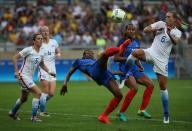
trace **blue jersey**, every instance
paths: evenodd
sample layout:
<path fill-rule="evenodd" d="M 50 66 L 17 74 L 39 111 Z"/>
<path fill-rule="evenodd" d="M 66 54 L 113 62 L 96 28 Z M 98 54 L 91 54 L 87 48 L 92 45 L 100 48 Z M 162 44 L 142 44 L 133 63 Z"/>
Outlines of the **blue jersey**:
<path fill-rule="evenodd" d="M 108 70 L 102 69 L 99 65 L 97 60 L 95 59 L 79 59 L 75 60 L 75 61 L 72 66 L 77 69 L 78 69 L 83 72 L 87 74 L 100 85 L 104 85 L 104 86 L 108 87 L 109 81 L 113 78 L 114 78 L 113 74 Z"/>
<path fill-rule="evenodd" d="M 121 79 L 125 79 L 127 75 L 128 75 L 128 76 L 132 74 L 135 78 L 137 78 L 143 75 L 144 75 L 144 74 L 140 72 L 138 67 L 134 64 L 133 66 L 128 69 L 125 67 L 126 65 L 125 63 L 127 62 L 120 62 L 119 65 L 119 70 L 124 73 L 123 74 L 120 78 Z M 131 54 L 134 49 L 139 49 L 140 47 L 140 41 L 135 39 L 133 40 L 132 40 L 131 44 L 127 46 L 125 51 L 123 55 L 123 57 L 127 57 L 126 58 Z M 118 44 L 119 47 L 126 39 L 127 38 L 121 38 Z"/>

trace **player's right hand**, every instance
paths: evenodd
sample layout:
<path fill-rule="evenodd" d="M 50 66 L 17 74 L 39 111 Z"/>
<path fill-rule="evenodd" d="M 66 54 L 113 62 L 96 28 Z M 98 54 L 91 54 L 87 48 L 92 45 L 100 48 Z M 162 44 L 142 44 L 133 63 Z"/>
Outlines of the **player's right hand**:
<path fill-rule="evenodd" d="M 18 72 L 15 72 L 14 75 L 15 78 L 18 79 L 18 74 L 19 76 Z"/>
<path fill-rule="evenodd" d="M 56 77 L 56 74 L 54 72 L 48 71 L 48 74 L 54 77 Z"/>
<path fill-rule="evenodd" d="M 139 71 L 142 72 L 144 72 L 144 67 L 142 65 L 140 68 L 139 66 Z"/>
<path fill-rule="evenodd" d="M 67 85 L 63 85 L 60 91 L 60 95 L 65 95 L 66 92 L 67 94 Z"/>

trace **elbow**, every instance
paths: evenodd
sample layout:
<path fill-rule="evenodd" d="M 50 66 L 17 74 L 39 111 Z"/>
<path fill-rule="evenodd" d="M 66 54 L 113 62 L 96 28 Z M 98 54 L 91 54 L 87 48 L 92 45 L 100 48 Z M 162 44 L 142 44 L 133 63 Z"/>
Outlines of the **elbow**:
<path fill-rule="evenodd" d="M 145 33 L 149 33 L 149 29 L 147 28 L 148 27 L 144 28 L 143 32 Z"/>
<path fill-rule="evenodd" d="M 16 58 L 15 54 L 12 58 L 13 63 L 15 60 L 16 62 Z"/>

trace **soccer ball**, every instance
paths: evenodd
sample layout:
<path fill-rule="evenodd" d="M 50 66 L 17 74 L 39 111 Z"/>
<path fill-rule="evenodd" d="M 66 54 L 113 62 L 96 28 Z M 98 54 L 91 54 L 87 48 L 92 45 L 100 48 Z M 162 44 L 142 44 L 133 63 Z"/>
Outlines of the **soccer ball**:
<path fill-rule="evenodd" d="M 114 9 L 112 12 L 112 19 L 116 22 L 121 22 L 125 19 L 126 13 L 124 10 L 117 8 L 119 9 Z"/>

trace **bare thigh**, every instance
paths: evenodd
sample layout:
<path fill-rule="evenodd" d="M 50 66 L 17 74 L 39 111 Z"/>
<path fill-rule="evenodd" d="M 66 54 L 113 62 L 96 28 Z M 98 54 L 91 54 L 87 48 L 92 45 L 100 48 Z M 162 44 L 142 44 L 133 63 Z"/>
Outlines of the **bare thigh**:
<path fill-rule="evenodd" d="M 41 90 L 36 86 L 34 86 L 30 88 L 30 92 L 33 94 L 34 98 L 38 98 L 39 99 L 41 95 Z"/>
<path fill-rule="evenodd" d="M 160 74 L 156 73 L 158 79 L 159 85 L 161 90 L 165 90 L 167 87 L 167 81 L 168 83 L 167 77 Z"/>
<path fill-rule="evenodd" d="M 145 86 L 150 87 L 154 87 L 154 86 L 151 79 L 147 76 L 145 75 L 142 76 L 136 79 L 137 83 L 138 83 Z"/>
<path fill-rule="evenodd" d="M 49 93 L 49 89 L 50 85 L 49 81 L 45 80 L 41 80 L 40 83 L 42 92 L 47 93 Z"/>
<path fill-rule="evenodd" d="M 113 79 L 112 78 L 109 82 L 109 85 L 107 89 L 116 97 L 120 98 L 120 100 L 123 96 L 118 86 L 117 82 Z"/>
<path fill-rule="evenodd" d="M 128 77 L 125 82 L 125 85 L 131 89 L 133 89 L 137 90 L 137 84 L 135 79 L 132 75 Z"/>
<path fill-rule="evenodd" d="M 144 61 L 146 61 L 145 53 L 143 49 L 135 49 L 134 51 L 133 49 L 132 55 L 138 59 Z"/>

